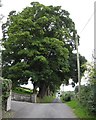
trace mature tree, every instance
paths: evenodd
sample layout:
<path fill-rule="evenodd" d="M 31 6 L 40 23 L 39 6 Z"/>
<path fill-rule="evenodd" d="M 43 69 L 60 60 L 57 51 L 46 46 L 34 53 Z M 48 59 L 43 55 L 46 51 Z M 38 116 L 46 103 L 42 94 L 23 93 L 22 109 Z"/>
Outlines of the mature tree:
<path fill-rule="evenodd" d="M 70 57 L 72 59 L 69 59 L 70 68 L 69 75 L 71 79 L 72 79 L 74 83 L 77 83 L 78 81 L 78 76 L 77 72 L 78 74 L 77 63 L 77 56 L 74 52 L 74 54 L 71 54 Z M 84 74 L 85 70 L 87 70 L 85 63 L 87 62 L 87 61 L 84 56 L 82 56 L 79 54 L 80 68 L 80 76 L 82 77 Z M 71 71 L 71 72 L 70 73 L 70 71 Z"/>
<path fill-rule="evenodd" d="M 77 33 L 75 29 L 75 25 L 71 18 L 70 19 L 68 11 L 62 10 L 60 6 L 52 7 L 54 6 L 45 6 L 37 2 L 32 2 L 30 7 L 25 8 L 22 12 L 18 13 L 15 12 L 17 11 L 11 11 L 8 18 L 6 23 L 2 25 L 3 35 L 3 44 L 5 48 L 3 52 L 3 76 L 12 79 L 13 83 L 15 86 L 17 85 L 26 83 L 29 77 L 30 78 L 31 76 L 34 86 L 34 87 L 39 86 L 40 89 L 39 94 L 41 97 L 45 95 L 46 92 L 48 87 L 51 89 L 54 85 L 54 89 L 59 85 L 66 79 L 68 80 L 71 77 L 68 75 L 71 65 L 70 67 L 70 62 L 73 58 L 70 56 L 74 54 L 72 52 L 75 48 L 75 44 L 76 36 L 78 37 Z"/>
<path fill-rule="evenodd" d="M 93 106 L 93 111 L 96 115 L 96 64 L 95 62 L 93 66 L 92 63 L 89 68 L 89 79 L 91 84 L 91 88 L 93 93 L 93 97 L 91 94 L 92 98 L 91 101 L 92 101 L 91 105 Z"/>

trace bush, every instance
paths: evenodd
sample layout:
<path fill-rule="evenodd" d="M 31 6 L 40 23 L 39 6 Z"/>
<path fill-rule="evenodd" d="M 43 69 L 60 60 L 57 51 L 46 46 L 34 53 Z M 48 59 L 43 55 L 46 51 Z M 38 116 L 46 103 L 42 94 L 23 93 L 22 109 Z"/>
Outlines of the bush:
<path fill-rule="evenodd" d="M 41 99 L 42 98 L 37 98 L 37 102 L 40 103 L 52 103 L 55 98 L 55 96 L 45 96 Z"/>
<path fill-rule="evenodd" d="M 96 103 L 94 101 L 94 97 L 92 87 L 92 85 L 88 84 L 90 85 L 84 86 L 86 85 L 81 86 L 81 94 L 80 92 L 81 97 L 80 100 L 80 104 L 85 107 L 90 111 L 88 112 L 95 113 L 96 115 Z M 75 91 L 77 95 L 77 100 L 78 98 L 78 91 L 76 87 L 76 91 Z"/>
<path fill-rule="evenodd" d="M 13 92 L 20 94 L 32 94 L 33 92 L 33 91 L 27 88 L 17 87 L 16 86 L 13 90 Z"/>
<path fill-rule="evenodd" d="M 71 101 L 71 95 L 69 94 L 65 94 L 64 101 L 66 102 Z"/>
<path fill-rule="evenodd" d="M 67 102 L 67 105 L 71 107 L 74 111 L 74 112 L 79 119 L 80 117 L 80 120 L 96 120 L 96 117 L 94 115 L 90 114 L 91 113 L 87 110 L 89 109 L 87 109 L 78 102 L 80 101 L 75 100 L 71 100 L 73 101 Z"/>
<path fill-rule="evenodd" d="M 6 109 L 7 98 L 9 97 L 11 88 L 12 88 L 12 81 L 9 79 L 4 79 L 1 77 L 0 76 L 0 81 L 2 81 L 2 87 L 1 85 L 2 89 L 2 106 L 5 111 Z"/>
<path fill-rule="evenodd" d="M 67 93 L 63 94 L 61 98 L 62 102 L 66 102 L 71 101 L 73 95 L 70 93 Z"/>

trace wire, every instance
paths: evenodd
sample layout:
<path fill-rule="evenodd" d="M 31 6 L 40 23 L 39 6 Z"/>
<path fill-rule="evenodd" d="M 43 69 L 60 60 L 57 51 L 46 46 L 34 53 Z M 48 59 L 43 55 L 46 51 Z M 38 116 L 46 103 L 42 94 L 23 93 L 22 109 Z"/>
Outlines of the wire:
<path fill-rule="evenodd" d="M 96 11 L 96 9 L 89 18 L 81 31 L 80 34 L 82 33 L 91 20 L 94 15 L 95 17 Z"/>
<path fill-rule="evenodd" d="M 93 12 L 89 19 L 87 21 L 80 33 L 81 34 L 84 30 L 88 24 L 91 20 L 94 14 L 94 12 Z M 96 14 L 96 11 L 95 12 Z"/>

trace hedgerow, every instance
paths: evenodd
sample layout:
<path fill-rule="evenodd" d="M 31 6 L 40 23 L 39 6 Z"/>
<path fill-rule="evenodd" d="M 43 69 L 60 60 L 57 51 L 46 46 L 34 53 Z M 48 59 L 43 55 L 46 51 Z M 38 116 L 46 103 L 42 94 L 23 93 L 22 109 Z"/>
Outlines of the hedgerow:
<path fill-rule="evenodd" d="M 12 81 L 9 79 L 5 79 L 1 77 L 0 76 L 1 85 L 1 87 L 0 85 L 2 92 L 2 96 L 1 94 L 2 98 L 2 107 L 5 111 L 6 109 L 7 99 L 10 95 L 10 91 L 12 87 Z"/>

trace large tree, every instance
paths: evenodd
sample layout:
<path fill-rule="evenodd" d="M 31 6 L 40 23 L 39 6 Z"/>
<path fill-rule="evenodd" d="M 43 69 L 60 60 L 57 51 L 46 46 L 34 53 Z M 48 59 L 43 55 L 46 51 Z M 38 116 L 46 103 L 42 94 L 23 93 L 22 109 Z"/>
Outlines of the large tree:
<path fill-rule="evenodd" d="M 17 85 L 26 83 L 29 77 L 30 78 L 31 77 L 35 88 L 37 85 L 40 89 L 39 94 L 42 96 L 40 97 L 44 96 L 48 88 L 52 89 L 52 85 L 53 86 L 55 90 L 55 86 L 59 86 L 65 79 L 67 80 L 72 77 L 71 71 L 72 67 L 70 63 L 73 59 L 71 56 L 73 56 L 73 52 L 72 52 L 75 48 L 76 35 L 79 38 L 75 29 L 75 25 L 71 18 L 70 19 L 68 11 L 62 10 L 60 6 L 52 7 L 54 6 L 45 6 L 37 2 L 32 2 L 30 7 L 25 8 L 22 12 L 18 13 L 15 12 L 17 11 L 11 11 L 8 18 L 6 23 L 2 25 L 3 35 L 3 44 L 5 48 L 2 55 L 3 55 L 3 76 L 12 79 L 13 83 L 13 85 Z M 69 75 L 70 72 L 70 77 Z"/>
<path fill-rule="evenodd" d="M 71 54 L 70 57 L 72 59 L 69 59 L 70 68 L 69 73 L 70 78 L 72 79 L 74 83 L 77 83 L 78 81 L 78 76 L 77 72 L 78 74 L 77 61 L 77 54 L 75 53 L 73 54 Z M 86 64 L 85 64 L 87 61 L 84 56 L 82 56 L 79 54 L 80 70 L 80 76 L 82 77 L 84 74 L 85 70 L 87 70 Z M 70 71 L 71 71 L 71 72 L 70 73 Z"/>

